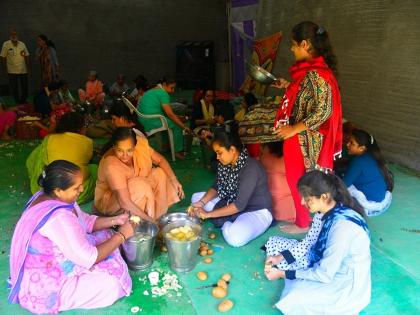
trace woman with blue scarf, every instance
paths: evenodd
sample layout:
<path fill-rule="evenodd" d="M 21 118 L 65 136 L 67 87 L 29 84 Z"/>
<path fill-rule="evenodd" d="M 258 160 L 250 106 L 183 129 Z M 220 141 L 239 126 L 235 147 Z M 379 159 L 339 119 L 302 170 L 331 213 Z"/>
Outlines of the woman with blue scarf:
<path fill-rule="evenodd" d="M 300 178 L 297 186 L 302 197 L 302 201 L 312 213 L 320 212 L 324 214 L 322 218 L 323 224 L 317 240 L 308 253 L 309 267 L 300 269 L 284 271 L 273 267 L 276 263 L 276 257 L 270 257 L 266 260 L 265 273 L 269 281 L 285 277 L 285 286 L 279 301 L 275 306 L 286 315 L 323 314 L 357 314 L 369 304 L 371 295 L 371 276 L 370 267 L 371 263 L 369 231 L 364 216 L 363 208 L 350 196 L 343 182 L 334 175 L 315 170 L 306 174 Z"/>

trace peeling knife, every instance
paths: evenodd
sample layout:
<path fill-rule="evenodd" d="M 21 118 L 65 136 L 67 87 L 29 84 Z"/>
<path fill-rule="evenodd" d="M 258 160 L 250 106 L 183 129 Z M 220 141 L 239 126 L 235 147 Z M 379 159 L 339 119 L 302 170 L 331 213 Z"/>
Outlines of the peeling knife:
<path fill-rule="evenodd" d="M 212 284 L 210 285 L 206 285 L 200 286 L 196 288 L 197 290 L 209 288 L 213 288 L 217 287 L 217 284 Z M 230 282 L 225 282 L 229 285 Z"/>

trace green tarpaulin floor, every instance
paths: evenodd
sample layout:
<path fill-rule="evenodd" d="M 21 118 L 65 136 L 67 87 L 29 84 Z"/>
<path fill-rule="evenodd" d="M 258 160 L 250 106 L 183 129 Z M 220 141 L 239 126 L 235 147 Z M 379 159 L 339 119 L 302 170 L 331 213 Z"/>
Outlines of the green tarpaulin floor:
<path fill-rule="evenodd" d="M 219 301 L 211 296 L 211 289 L 196 289 L 201 285 L 214 283 L 223 273 L 230 272 L 232 276 L 228 297 L 236 304 L 229 314 L 280 314 L 273 307 L 283 287 L 283 281 L 270 282 L 265 279 L 262 272 L 264 257 L 260 248 L 270 235 L 280 234 L 278 227 L 272 227 L 266 233 L 242 248 L 228 247 L 217 230 L 217 237 L 214 241 L 207 238 L 208 233 L 213 227 L 205 223 L 203 236 L 217 251 L 212 256 L 214 260 L 212 264 L 204 264 L 201 260 L 192 272 L 178 275 L 183 289 L 160 297 L 153 297 L 150 293 L 150 287 L 143 277 L 153 270 L 157 270 L 163 275 L 169 272 L 167 254 L 162 254 L 156 248 L 154 264 L 145 272 L 132 272 L 133 290 L 131 296 L 122 299 L 106 309 L 70 311 L 66 314 L 131 314 L 130 308 L 137 305 L 142 309 L 138 314 L 218 314 L 217 307 Z M 419 229 L 420 179 L 414 173 L 397 166 L 392 166 L 396 180 L 393 205 L 383 216 L 368 219 L 372 234 L 372 301 L 363 314 L 381 315 L 398 314 L 420 314 L 420 276 L 419 259 L 420 241 Z M 8 253 L 13 229 L 19 217 L 26 201 L 30 197 L 24 164 L 27 156 L 36 145 L 36 141 L 0 142 L 0 230 L 0 282 L 0 314 L 30 314 L 17 305 L 8 305 L 7 298 L 6 280 L 9 273 Z M 173 163 L 173 167 L 185 189 L 188 198 L 193 192 L 204 190 L 212 183 L 213 174 L 202 166 L 200 151 L 196 147 L 186 160 Z M 209 275 L 209 280 L 202 282 L 195 277 L 197 271 L 206 271 Z M 184 210 L 188 205 L 188 199 L 171 208 L 171 211 Z M 89 212 L 91 203 L 81 207 Z M 143 295 L 146 289 L 150 295 Z"/>

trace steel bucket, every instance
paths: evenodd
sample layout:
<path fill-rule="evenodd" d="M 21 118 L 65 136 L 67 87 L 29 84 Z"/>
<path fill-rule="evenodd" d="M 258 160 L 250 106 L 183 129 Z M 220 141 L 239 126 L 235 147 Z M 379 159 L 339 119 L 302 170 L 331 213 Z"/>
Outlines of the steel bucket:
<path fill-rule="evenodd" d="M 160 229 L 163 229 L 167 224 L 175 222 L 179 220 L 189 220 L 194 223 L 199 224 L 201 223 L 199 218 L 191 216 L 184 212 L 175 212 L 173 213 L 167 213 L 163 215 L 159 218 L 158 224 Z"/>
<path fill-rule="evenodd" d="M 151 266 L 153 262 L 153 253 L 155 241 L 159 230 L 157 225 L 151 222 L 147 221 L 141 221 L 137 227 L 135 233 L 132 237 L 128 239 L 121 245 L 123 256 L 129 268 L 136 271 L 145 269 Z"/>
<path fill-rule="evenodd" d="M 162 231 L 168 252 L 169 261 L 171 269 L 177 272 L 187 272 L 192 270 L 196 266 L 198 258 L 198 250 L 200 245 L 201 237 L 201 233 L 202 229 L 200 225 L 193 222 L 189 220 L 179 220 L 168 224 L 164 227 Z M 190 225 L 197 237 L 195 240 L 189 241 L 181 241 L 171 240 L 166 237 L 166 233 L 170 231 L 171 229 L 183 226 Z"/>

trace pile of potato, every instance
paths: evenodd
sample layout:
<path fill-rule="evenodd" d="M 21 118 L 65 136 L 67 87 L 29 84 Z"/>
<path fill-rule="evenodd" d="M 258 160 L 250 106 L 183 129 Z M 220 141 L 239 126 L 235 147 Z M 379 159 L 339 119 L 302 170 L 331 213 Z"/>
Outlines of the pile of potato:
<path fill-rule="evenodd" d="M 226 297 L 228 293 L 228 286 L 230 282 L 232 276 L 228 273 L 226 273 L 218 280 L 217 285 L 212 291 L 212 296 L 218 299 L 222 299 Z M 234 304 L 231 300 L 227 299 L 218 304 L 218 311 L 221 312 L 227 312 L 232 308 Z"/>
<path fill-rule="evenodd" d="M 202 242 L 200 243 L 199 252 L 200 256 L 204 256 L 211 255 L 215 252 L 208 246 L 210 245 L 204 242 Z"/>
<path fill-rule="evenodd" d="M 177 241 L 192 241 L 198 238 L 196 234 L 190 226 L 186 225 L 187 226 L 183 226 L 171 229 L 170 231 L 166 233 L 166 237 L 170 240 Z"/>

